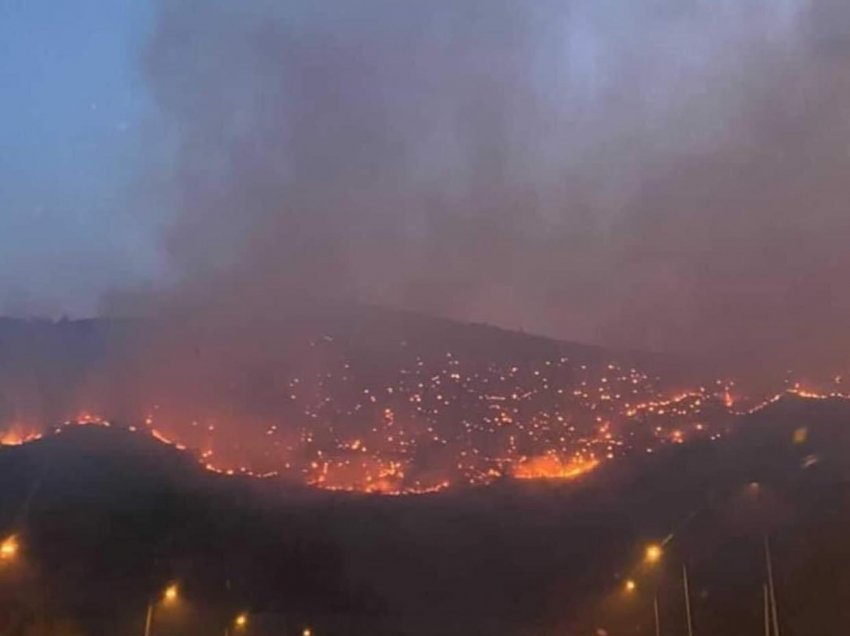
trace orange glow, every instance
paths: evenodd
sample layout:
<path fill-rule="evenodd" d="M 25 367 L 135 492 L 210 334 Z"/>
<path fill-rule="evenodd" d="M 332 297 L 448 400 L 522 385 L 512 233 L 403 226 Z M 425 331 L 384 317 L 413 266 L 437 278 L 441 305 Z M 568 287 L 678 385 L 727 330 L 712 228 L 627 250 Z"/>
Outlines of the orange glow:
<path fill-rule="evenodd" d="M 75 423 L 83 425 L 90 424 L 95 424 L 109 426 L 109 423 L 102 418 L 87 411 L 83 411 L 77 415 L 74 419 Z"/>
<path fill-rule="evenodd" d="M 338 369 L 324 367 L 319 378 L 293 378 L 283 389 L 292 409 L 257 421 L 234 421 L 215 414 L 185 416 L 175 407 L 149 405 L 142 420 L 114 425 L 90 412 L 80 412 L 75 419 L 55 428 L 39 429 L 49 436 L 78 425 L 103 426 L 143 435 L 195 458 L 204 469 L 223 477 L 279 478 L 325 490 L 392 496 L 438 493 L 449 488 L 486 485 L 505 478 L 567 480 L 579 479 L 604 462 L 635 454 L 652 454 L 672 445 L 690 443 L 692 439 L 719 440 L 728 432 L 734 417 L 755 413 L 788 396 L 805 400 L 850 399 L 834 390 L 840 386 L 831 378 L 823 393 L 813 384 L 788 384 L 786 389 L 769 397 L 748 395 L 727 378 L 699 386 L 665 386 L 661 379 L 639 369 L 613 363 L 577 365 L 564 358 L 534 363 L 477 365 L 456 355 L 444 354 L 427 361 L 419 356 L 377 381 L 356 376 L 347 362 Z M 0 431 L 0 445 L 19 445 L 41 438 L 36 429 L 17 423 Z M 793 441 L 805 442 L 805 432 L 797 432 Z"/>
<path fill-rule="evenodd" d="M 565 461 L 553 454 L 549 454 L 532 458 L 519 464 L 514 468 L 513 477 L 520 479 L 574 479 L 589 472 L 598 466 L 599 461 L 595 459 L 584 459 L 576 458 Z"/>
<path fill-rule="evenodd" d="M 5 561 L 10 561 L 16 558 L 19 552 L 19 544 L 16 536 L 12 535 L 4 540 L 0 545 L 0 560 Z"/>
<path fill-rule="evenodd" d="M 626 592 L 631 593 L 635 591 L 637 587 L 636 583 L 634 580 L 630 579 L 625 582 L 625 583 L 624 587 Z"/>
<path fill-rule="evenodd" d="M 162 433 L 156 429 L 151 429 L 150 433 L 153 438 L 167 445 L 176 445 L 169 438 Z"/>
<path fill-rule="evenodd" d="M 0 433 L 0 446 L 18 446 L 41 438 L 40 434 L 21 426 L 12 426 L 7 430 Z"/>
<path fill-rule="evenodd" d="M 168 603 L 173 603 L 178 599 L 179 595 L 179 589 L 177 584 L 170 584 L 165 590 L 163 596 L 164 601 Z"/>
<path fill-rule="evenodd" d="M 248 621 L 247 614 L 242 613 L 238 615 L 235 620 L 234 623 L 236 627 L 242 629 L 246 627 Z"/>
<path fill-rule="evenodd" d="M 652 544 L 647 547 L 645 553 L 645 562 L 652 564 L 657 563 L 661 558 L 663 554 L 663 551 L 660 545 Z"/>

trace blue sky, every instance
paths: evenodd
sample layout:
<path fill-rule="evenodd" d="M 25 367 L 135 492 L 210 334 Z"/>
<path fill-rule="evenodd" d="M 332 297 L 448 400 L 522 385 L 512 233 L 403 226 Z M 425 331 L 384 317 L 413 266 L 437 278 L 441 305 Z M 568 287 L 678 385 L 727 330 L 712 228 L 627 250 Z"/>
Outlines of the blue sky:
<path fill-rule="evenodd" d="M 153 9 L 146 0 L 0 0 L 0 191 L 0 313 L 70 313 L 78 316 L 93 312 L 100 292 L 114 285 L 151 277 L 157 269 L 156 229 L 163 212 L 146 206 L 139 191 L 144 167 L 140 143 L 154 111 L 141 74 L 140 56 L 152 26 Z"/>

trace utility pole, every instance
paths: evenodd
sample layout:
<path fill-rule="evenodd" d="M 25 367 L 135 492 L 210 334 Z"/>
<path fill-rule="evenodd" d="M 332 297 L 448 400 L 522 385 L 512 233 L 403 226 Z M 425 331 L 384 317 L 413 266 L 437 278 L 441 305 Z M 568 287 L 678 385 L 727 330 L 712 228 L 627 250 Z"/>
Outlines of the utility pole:
<path fill-rule="evenodd" d="M 767 584 L 763 584 L 764 622 L 764 636 L 771 636 L 770 621 L 770 606 L 769 593 Z"/>
<path fill-rule="evenodd" d="M 153 602 L 149 600 L 147 608 L 145 626 L 144 636 L 150 636 L 151 632 L 154 606 Z"/>
<path fill-rule="evenodd" d="M 660 621 L 660 615 L 659 608 L 658 595 L 657 590 L 654 597 L 654 604 L 653 602 L 655 625 L 655 632 L 656 636 L 661 636 Z"/>
<path fill-rule="evenodd" d="M 766 564 L 768 579 L 768 588 L 773 628 L 773 636 L 780 636 L 780 632 L 778 618 L 778 613 L 776 601 L 772 562 L 769 540 L 765 534 L 764 541 Z"/>
<path fill-rule="evenodd" d="M 687 569 L 686 564 L 683 564 L 683 578 L 684 596 L 686 616 L 688 632 L 688 636 L 694 636 L 690 600 Z"/>

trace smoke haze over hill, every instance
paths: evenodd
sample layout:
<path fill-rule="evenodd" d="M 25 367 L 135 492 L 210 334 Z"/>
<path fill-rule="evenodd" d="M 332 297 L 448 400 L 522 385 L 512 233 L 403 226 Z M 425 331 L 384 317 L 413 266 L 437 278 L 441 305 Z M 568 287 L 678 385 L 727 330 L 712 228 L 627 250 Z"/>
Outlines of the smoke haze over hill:
<path fill-rule="evenodd" d="M 844 361 L 850 298 L 843 290 L 850 266 L 843 240 L 850 228 L 846 200 L 848 79 L 845 72 L 850 12 L 839 2 L 539 2 L 532 5 L 504 0 L 416 4 L 379 1 L 242 5 L 187 1 L 159 3 L 155 33 L 145 58 L 146 73 L 167 129 L 179 142 L 176 165 L 154 177 L 180 211 L 165 240 L 175 281 L 164 307 L 242 322 L 250 316 L 274 315 L 309 298 L 358 300 L 618 346 L 729 355 L 736 361 L 819 367 Z"/>

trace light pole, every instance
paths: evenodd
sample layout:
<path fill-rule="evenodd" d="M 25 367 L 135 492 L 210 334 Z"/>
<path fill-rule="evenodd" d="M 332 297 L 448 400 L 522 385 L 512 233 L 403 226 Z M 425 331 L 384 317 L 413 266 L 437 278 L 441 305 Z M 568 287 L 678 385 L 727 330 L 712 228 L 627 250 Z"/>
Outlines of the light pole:
<path fill-rule="evenodd" d="M 767 584 L 763 584 L 763 599 L 764 603 L 763 607 L 764 613 L 764 632 L 765 636 L 771 636 L 770 610 L 770 606 L 769 593 Z"/>
<path fill-rule="evenodd" d="M 687 568 L 684 563 L 682 568 L 683 578 L 684 596 L 688 635 L 689 636 L 693 636 L 693 625 L 691 611 L 690 598 L 688 580 Z"/>
<path fill-rule="evenodd" d="M 153 607 L 154 603 L 151 599 L 148 603 L 147 607 L 145 625 L 144 636 L 150 636 L 151 632 L 153 615 Z"/>
<path fill-rule="evenodd" d="M 245 630 L 248 624 L 248 617 L 247 613 L 241 613 L 237 615 L 233 621 L 233 627 L 235 631 L 240 631 Z M 225 629 L 224 636 L 231 636 L 231 627 L 229 624 Z"/>
<path fill-rule="evenodd" d="M 156 604 L 155 600 L 152 599 L 148 602 L 146 615 L 144 636 L 151 636 L 153 624 L 154 613 Z M 171 584 L 164 590 L 162 602 L 166 604 L 173 604 L 178 600 L 179 594 L 179 588 L 177 584 Z"/>
<path fill-rule="evenodd" d="M 768 590 L 771 610 L 771 614 L 774 636 L 780 636 L 777 605 L 776 601 L 772 559 L 769 540 L 766 534 L 764 537 L 764 545 L 768 583 Z"/>
<path fill-rule="evenodd" d="M 661 636 L 660 623 L 660 617 L 658 595 L 657 590 L 654 596 L 653 607 L 654 611 L 655 631 L 656 636 Z"/>
<path fill-rule="evenodd" d="M 663 549 L 661 545 L 657 544 L 650 544 L 646 547 L 644 561 L 649 565 L 655 565 L 659 563 L 663 555 Z M 653 599 L 653 609 L 655 629 L 656 636 L 660 636 L 661 632 L 660 627 L 660 616 L 658 596 L 658 584 L 656 580 L 656 588 Z"/>

